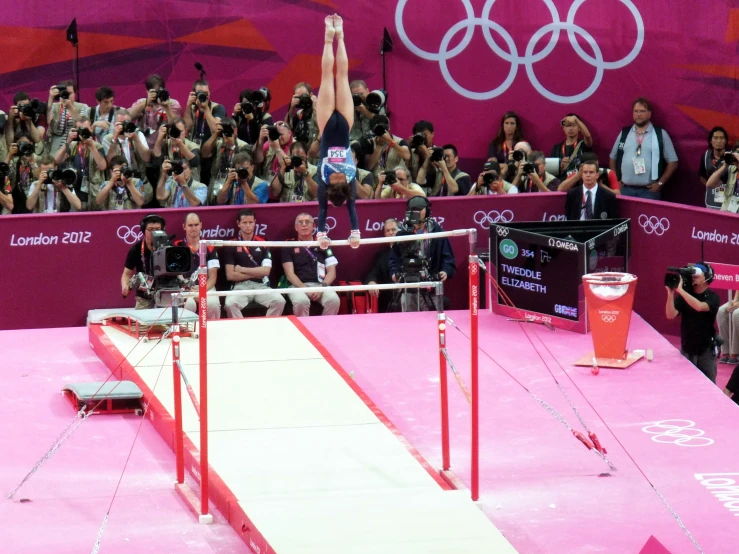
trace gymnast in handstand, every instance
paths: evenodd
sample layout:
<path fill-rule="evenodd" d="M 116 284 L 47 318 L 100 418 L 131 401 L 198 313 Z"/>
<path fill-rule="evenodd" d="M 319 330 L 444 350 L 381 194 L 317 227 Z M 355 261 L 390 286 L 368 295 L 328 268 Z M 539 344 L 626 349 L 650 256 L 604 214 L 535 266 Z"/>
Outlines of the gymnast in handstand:
<path fill-rule="evenodd" d="M 350 130 L 354 121 L 354 106 L 348 78 L 348 59 L 344 42 L 343 22 L 341 17 L 334 14 L 325 18 L 325 41 L 322 59 L 322 78 L 317 100 L 316 112 L 320 135 L 320 170 L 317 175 L 319 210 L 317 239 L 322 249 L 328 248 L 330 241 L 327 235 L 326 220 L 329 199 L 334 206 L 340 206 L 346 201 L 351 225 L 350 245 L 354 248 L 359 247 L 360 236 L 359 225 L 355 207 L 356 193 L 356 167 L 354 163 L 350 146 Z M 333 43 L 335 38 L 337 43 L 336 57 L 334 58 Z M 336 67 L 336 80 L 334 83 L 334 60 Z"/>

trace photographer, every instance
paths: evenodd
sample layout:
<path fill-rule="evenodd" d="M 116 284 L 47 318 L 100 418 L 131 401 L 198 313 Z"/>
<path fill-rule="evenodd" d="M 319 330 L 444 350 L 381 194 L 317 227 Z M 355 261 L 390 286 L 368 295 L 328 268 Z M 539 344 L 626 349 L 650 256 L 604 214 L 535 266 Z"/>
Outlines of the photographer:
<path fill-rule="evenodd" d="M 279 121 L 273 126 L 263 126 L 260 132 L 259 138 L 253 150 L 254 163 L 259 167 L 261 166 L 261 171 L 257 172 L 261 178 L 271 184 L 274 177 L 280 170 L 284 157 L 289 155 L 290 147 L 294 141 L 292 132 L 284 121 Z"/>
<path fill-rule="evenodd" d="M 445 281 L 453 277 L 456 271 L 456 264 L 451 244 L 447 238 L 442 238 L 406 243 L 397 243 L 392 246 L 389 262 L 392 282 L 407 282 L 431 280 Z M 431 216 L 431 201 L 424 197 L 415 197 L 408 200 L 405 218 L 398 235 L 421 234 L 443 232 L 442 227 Z M 409 291 L 401 294 L 400 303 L 401 311 L 414 311 L 424 308 L 421 302 L 413 303 L 420 295 L 415 291 Z M 425 309 L 435 309 L 429 295 L 425 294 Z M 446 297 L 443 303 L 448 304 Z"/>
<path fill-rule="evenodd" d="M 500 164 L 494 158 L 490 158 L 485 164 L 482 172 L 479 176 L 477 182 L 471 188 L 468 194 L 469 196 L 480 195 L 515 194 L 519 192 L 517 187 L 501 178 Z"/>
<path fill-rule="evenodd" d="M 66 142 L 68 132 L 74 125 L 74 120 L 78 117 L 83 115 L 89 117 L 89 107 L 85 104 L 76 102 L 77 86 L 73 80 L 65 80 L 50 88 L 47 109 L 48 134 L 47 138 L 48 152 L 55 153 Z"/>
<path fill-rule="evenodd" d="M 226 204 L 237 205 L 266 203 L 269 196 L 269 188 L 266 182 L 256 177 L 254 173 L 255 169 L 253 164 L 251 155 L 247 152 L 241 152 L 233 156 L 232 161 L 233 167 L 229 169 L 227 178 L 223 186 L 219 191 L 216 199 L 218 204 Z"/>
<path fill-rule="evenodd" d="M 225 309 L 227 318 L 243 318 L 242 311 L 251 301 L 267 308 L 266 316 L 282 316 L 286 302 L 283 296 L 270 288 L 269 275 L 273 266 L 271 253 L 268 248 L 255 248 L 230 246 L 223 249 L 222 256 L 226 277 L 230 283 L 234 283 L 233 290 L 262 290 L 262 292 L 253 296 L 227 296 L 225 303 Z M 254 212 L 249 209 L 241 209 L 237 215 L 237 223 L 239 230 L 238 240 L 245 241 L 265 241 L 262 237 L 256 235 L 256 218 Z"/>
<path fill-rule="evenodd" d="M 247 89 L 241 91 L 239 98 L 239 103 L 234 106 L 232 117 L 237 125 L 237 138 L 252 146 L 256 143 L 263 125 L 273 125 L 273 118 L 268 112 L 269 107 L 268 90 L 264 87 L 258 91 Z"/>
<path fill-rule="evenodd" d="M 68 132 L 67 144 L 63 145 L 55 155 L 55 163 L 61 167 L 66 167 L 65 162 L 69 160 L 69 165 L 77 172 L 77 180 L 74 185 L 75 192 L 82 203 L 83 209 L 93 209 L 96 205 L 94 201 L 96 194 L 104 180 L 107 163 L 103 151 L 103 147 L 94 140 L 90 119 L 85 116 L 80 116 L 76 121 L 76 126 Z"/>
<path fill-rule="evenodd" d="M 422 188 L 418 185 L 412 182 L 410 170 L 406 166 L 401 166 L 393 170 L 389 170 L 380 174 L 379 181 L 374 194 L 374 199 L 392 199 L 411 198 L 417 196 L 426 196 Z"/>
<path fill-rule="evenodd" d="M 591 152 L 593 144 L 592 137 L 588 129 L 578 116 L 573 113 L 569 113 L 559 122 L 566 137 L 563 142 L 554 145 L 550 157 L 560 159 L 559 173 L 557 177 L 561 180 L 567 178 L 577 171 L 582 153 Z M 580 139 L 580 133 L 582 133 L 582 139 Z"/>
<path fill-rule="evenodd" d="M 142 132 L 132 123 L 130 113 L 126 110 L 121 109 L 116 112 L 112 133 L 105 135 L 102 142 L 108 164 L 116 156 L 122 155 L 126 159 L 128 166 L 142 175 L 146 175 L 147 165 L 151 160 L 151 155 L 146 138 Z"/>
<path fill-rule="evenodd" d="M 91 127 L 94 139 L 101 144 L 103 136 L 111 132 L 111 129 L 115 115 L 117 109 L 114 104 L 115 97 L 112 89 L 106 86 L 97 89 L 95 93 L 95 97 L 98 103 L 97 106 L 93 106 L 90 111 L 90 120 L 92 123 Z"/>
<path fill-rule="evenodd" d="M 373 120 L 373 131 L 374 135 L 373 144 L 373 151 L 367 158 L 366 166 L 373 174 L 377 183 L 379 180 L 379 175 L 386 170 L 400 166 L 410 162 L 411 157 L 409 148 L 407 143 L 399 137 L 391 134 L 390 125 L 388 118 L 382 115 L 377 115 Z"/>
<path fill-rule="evenodd" d="M 284 157 L 279 171 L 274 177 L 270 185 L 270 196 L 282 202 L 300 202 L 317 200 L 318 186 L 315 177 L 318 167 L 309 163 L 306 156 L 305 147 L 302 142 L 294 142 L 290 147 L 290 157 Z"/>
<path fill-rule="evenodd" d="M 194 82 L 192 90 L 189 94 L 185 109 L 183 113 L 183 117 L 186 126 L 190 133 L 189 139 L 196 143 L 203 145 L 211 136 L 216 130 L 216 126 L 222 119 L 226 118 L 226 112 L 224 106 L 211 102 L 208 82 L 200 79 Z"/>
<path fill-rule="evenodd" d="M 144 237 L 132 245 L 127 254 L 124 269 L 121 278 L 121 289 L 123 298 L 127 297 L 131 290 L 130 286 L 131 278 L 136 274 L 142 273 L 148 276 L 153 275 L 152 260 L 151 256 L 153 247 L 151 234 L 155 231 L 164 230 L 165 220 L 157 215 L 152 214 L 144 217 L 140 224 L 140 229 Z M 146 309 L 155 308 L 153 296 L 137 288 L 135 309 Z"/>
<path fill-rule="evenodd" d="M 126 160 L 121 156 L 116 156 L 110 161 L 111 171 L 111 178 L 100 186 L 98 190 L 94 185 L 91 189 L 91 196 L 94 200 L 97 209 L 112 210 L 124 210 L 139 209 L 151 200 L 153 193 L 151 186 L 133 175 L 133 171 L 129 169 Z"/>
<path fill-rule="evenodd" d="M 707 185 L 708 180 L 713 174 L 722 164 L 728 143 L 729 145 L 728 132 L 722 127 L 718 126 L 711 129 L 708 136 L 708 150 L 705 151 L 701 158 L 698 174 L 701 181 L 704 185 Z M 724 186 L 726 182 L 726 176 L 721 176 L 721 183 L 715 187 L 706 189 L 705 202 L 706 207 L 710 208 L 719 209 L 722 207 L 724 195 Z M 714 196 L 721 195 L 718 199 Z"/>
<path fill-rule="evenodd" d="M 206 205 L 208 187 L 202 183 L 193 179 L 189 165 L 186 160 L 179 160 L 175 161 L 165 160 L 162 165 L 162 170 L 156 190 L 156 197 L 162 207 L 170 207 L 179 208 Z"/>
<path fill-rule="evenodd" d="M 73 187 L 76 176 L 74 170 L 56 170 L 54 159 L 49 156 L 45 156 L 39 162 L 39 175 L 37 180 L 30 185 L 26 202 L 26 208 L 34 213 L 58 213 L 70 211 L 70 207 L 73 211 L 80 211 L 82 206 L 80 200 L 76 195 Z"/>
<path fill-rule="evenodd" d="M 306 153 L 311 163 L 316 164 L 319 153 L 320 147 L 320 142 L 318 138 L 319 132 L 316 116 L 316 111 L 314 107 L 317 100 L 316 96 L 312 94 L 312 88 L 308 83 L 302 82 L 295 85 L 292 98 L 286 119 L 286 122 L 291 130 L 296 141 L 301 142 L 306 145 L 307 149 Z"/>
<path fill-rule="evenodd" d="M 8 116 L 8 121 L 5 123 L 4 130 L 5 139 L 7 146 L 17 141 L 21 135 L 28 136 L 34 146 L 36 155 L 42 155 L 44 148 L 43 139 L 45 130 L 43 126 L 39 125 L 41 116 L 44 115 L 46 109 L 45 105 L 37 100 L 31 100 L 28 94 L 20 92 L 14 95 L 13 100 L 13 104 L 10 108 Z"/>
<path fill-rule="evenodd" d="M 546 161 L 544 153 L 540 151 L 534 151 L 529 154 L 527 159 L 518 164 L 518 168 L 516 176 L 512 184 L 518 186 L 520 192 L 551 192 L 556 191 L 560 183 L 559 179 L 546 171 Z"/>
<path fill-rule="evenodd" d="M 192 275 L 198 273 L 200 262 L 199 252 L 202 224 L 198 214 L 191 212 L 186 215 L 183 224 L 185 239 L 174 241 L 173 246 L 187 246 L 191 252 L 191 271 L 182 276 L 190 282 Z M 207 280 L 206 285 L 207 290 L 213 290 L 216 284 L 220 265 L 218 255 L 215 248 L 209 244 L 206 249 Z M 221 316 L 221 305 L 218 296 L 207 296 L 207 320 L 218 320 Z M 193 312 L 198 313 L 196 298 L 188 298 L 184 304 L 184 308 Z M 191 292 L 198 292 L 200 286 L 196 284 L 191 287 Z"/>
<path fill-rule="evenodd" d="M 349 84 L 355 109 L 355 115 L 354 122 L 350 130 L 350 141 L 358 140 L 364 137 L 368 137 L 372 134 L 373 122 L 376 115 L 386 115 L 386 111 L 384 105 L 376 112 L 371 111 L 367 105 L 367 98 L 369 91 L 365 81 L 361 80 L 354 80 Z"/>
<path fill-rule="evenodd" d="M 708 288 L 713 278 L 713 271 L 707 263 L 695 263 L 683 268 L 674 268 L 680 272 L 680 277 L 671 272 L 666 275 L 665 282 L 667 292 L 666 317 L 671 320 L 681 314 L 681 353 L 705 374 L 712 382 L 716 382 L 716 357 L 714 351 L 715 322 L 720 303 L 719 295 Z"/>
<path fill-rule="evenodd" d="M 174 118 L 169 124 L 161 126 L 158 131 L 152 152 L 152 166 L 156 165 L 160 166 L 164 159 L 175 160 L 185 160 L 190 164 L 192 175 L 195 180 L 200 181 L 200 146 L 186 138 L 184 119 L 178 118 Z M 159 175 L 156 176 L 158 181 Z"/>
<path fill-rule="evenodd" d="M 739 290 L 734 292 L 733 299 L 720 307 L 717 314 L 717 319 L 720 336 L 723 340 L 721 347 L 721 355 L 718 363 L 738 365 L 739 363 Z"/>
<path fill-rule="evenodd" d="M 739 187 L 736 186 L 737 180 L 737 170 L 739 166 L 739 141 L 736 141 L 733 151 L 725 153 L 718 167 L 706 182 L 706 188 L 711 189 L 719 187 L 725 179 L 723 194 L 716 193 L 714 196 L 715 202 L 721 202 L 721 211 L 726 211 L 734 213 L 739 213 Z"/>
<path fill-rule="evenodd" d="M 411 157 L 409 165 L 412 177 L 417 182 L 419 173 L 422 167 L 425 169 L 425 180 L 424 185 L 428 190 L 423 191 L 428 194 L 434 188 L 438 189 L 441 183 L 442 175 L 430 161 L 431 156 L 434 149 L 439 149 L 434 144 L 434 127 L 431 122 L 424 120 L 420 120 L 414 124 L 412 131 L 414 135 L 408 139 L 411 151 Z"/>
<path fill-rule="evenodd" d="M 289 294 L 294 315 L 300 317 L 309 315 L 311 302 L 320 302 L 323 308 L 322 315 L 335 315 L 339 312 L 340 301 L 336 291 L 317 292 L 308 294 L 300 292 L 299 289 L 308 287 L 329 286 L 335 281 L 337 261 L 330 248 L 323 250 L 317 246 L 299 248 L 300 241 L 313 241 L 315 226 L 313 216 L 302 211 L 295 219 L 295 229 L 297 233 L 296 248 L 283 248 L 282 253 L 282 263 L 285 277 L 295 291 Z"/>
<path fill-rule="evenodd" d="M 4 162 L 0 162 L 0 215 L 8 215 L 14 210 L 14 202 L 12 192 L 12 186 L 9 174 L 11 172 L 8 164 Z"/>
<path fill-rule="evenodd" d="M 390 259 L 392 243 L 389 243 L 376 254 L 372 268 L 367 276 L 364 283 L 368 285 L 379 284 L 388 284 L 392 282 L 390 271 Z M 392 291 L 386 290 L 370 290 L 369 294 L 375 297 L 379 297 L 378 304 L 378 312 L 383 313 L 387 311 L 392 296 Z M 383 233 L 385 237 L 393 237 L 397 235 L 399 224 L 398 220 L 394 218 L 390 218 L 383 223 Z"/>
<path fill-rule="evenodd" d="M 217 124 L 214 133 L 203 145 L 201 151 L 201 157 L 203 161 L 203 170 L 207 166 L 210 170 L 208 190 L 208 204 L 215 204 L 217 196 L 225 184 L 229 171 L 233 166 L 232 159 L 238 152 L 252 152 L 250 146 L 236 137 L 234 120 L 227 118 Z"/>
<path fill-rule="evenodd" d="M 501 164 L 505 164 L 509 162 L 511 158 L 510 154 L 515 150 L 516 144 L 524 140 L 520 117 L 513 111 L 508 111 L 502 116 L 496 136 L 489 145 L 488 150 L 488 158 L 494 158 Z"/>
<path fill-rule="evenodd" d="M 14 213 L 18 214 L 27 213 L 26 202 L 30 187 L 37 173 L 38 163 L 41 158 L 34 154 L 34 147 L 30 138 L 24 135 L 20 135 L 15 143 L 10 144 L 6 161 L 9 167 L 9 177 L 13 199 L 14 207 Z"/>
<path fill-rule="evenodd" d="M 442 176 L 439 182 L 437 189 L 436 185 L 427 196 L 464 196 L 468 194 L 471 187 L 471 180 L 470 176 L 459 169 L 457 165 L 459 159 L 456 146 L 452 144 L 443 145 L 442 156 L 439 160 L 438 155 L 434 155 L 437 150 L 430 156 L 432 164 Z M 426 183 L 426 172 L 423 165 L 418 176 L 419 185 Z"/>
<path fill-rule="evenodd" d="M 182 108 L 178 101 L 170 97 L 169 91 L 166 90 L 165 83 L 161 75 L 153 74 L 148 76 L 144 84 L 147 96 L 139 100 L 130 108 L 129 112 L 132 120 L 140 127 L 147 142 L 147 148 L 153 149 L 157 138 L 157 130 L 164 124 L 171 122 L 176 119 L 182 117 Z"/>

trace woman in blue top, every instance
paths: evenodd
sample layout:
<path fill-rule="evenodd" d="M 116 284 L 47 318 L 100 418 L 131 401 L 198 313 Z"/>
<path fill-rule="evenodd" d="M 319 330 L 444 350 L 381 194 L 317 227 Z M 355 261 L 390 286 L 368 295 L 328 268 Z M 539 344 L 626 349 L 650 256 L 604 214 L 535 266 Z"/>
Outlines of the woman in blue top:
<path fill-rule="evenodd" d="M 352 231 L 349 240 L 352 247 L 357 249 L 360 239 L 359 225 L 355 207 L 356 191 L 356 169 L 351 152 L 349 135 L 354 119 L 354 107 L 348 77 L 348 59 L 345 47 L 342 17 L 335 15 L 325 17 L 326 28 L 324 49 L 322 60 L 322 78 L 317 100 L 316 115 L 321 136 L 320 149 L 320 170 L 317 175 L 319 210 L 317 239 L 322 249 L 328 248 L 330 241 L 326 232 L 326 217 L 329 199 L 335 207 L 347 203 Z M 334 83 L 334 60 L 333 43 L 335 37 L 337 39 L 336 66 L 336 83 Z"/>

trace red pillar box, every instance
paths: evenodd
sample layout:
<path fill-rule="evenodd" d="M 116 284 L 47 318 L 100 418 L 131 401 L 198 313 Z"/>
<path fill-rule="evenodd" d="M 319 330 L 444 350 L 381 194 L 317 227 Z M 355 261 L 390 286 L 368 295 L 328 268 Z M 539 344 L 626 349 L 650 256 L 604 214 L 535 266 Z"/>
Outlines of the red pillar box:
<path fill-rule="evenodd" d="M 644 354 L 634 355 L 627 352 L 626 347 L 637 281 L 637 277 L 631 274 L 606 272 L 605 273 L 587 274 L 582 277 L 587 307 L 587 313 L 594 346 L 594 352 L 577 361 L 576 365 L 626 368 L 639 359 Z"/>

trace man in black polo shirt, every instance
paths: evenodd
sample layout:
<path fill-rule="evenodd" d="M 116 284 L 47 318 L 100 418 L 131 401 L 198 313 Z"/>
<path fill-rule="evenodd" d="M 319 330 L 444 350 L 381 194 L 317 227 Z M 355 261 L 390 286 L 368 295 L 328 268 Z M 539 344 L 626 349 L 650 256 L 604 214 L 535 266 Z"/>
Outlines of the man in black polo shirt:
<path fill-rule="evenodd" d="M 282 295 L 272 290 L 269 285 L 269 276 L 272 266 L 272 259 L 269 250 L 265 247 L 239 247 L 225 247 L 222 254 L 227 279 L 235 284 L 232 290 L 264 290 L 264 292 L 250 296 L 227 296 L 225 304 L 227 318 L 243 318 L 242 309 L 252 301 L 266 307 L 268 316 L 281 316 L 286 302 Z M 254 212 L 250 209 L 241 209 L 237 215 L 237 222 L 240 232 L 237 240 L 250 241 L 265 241 L 255 234 L 256 220 Z"/>
<path fill-rule="evenodd" d="M 142 273 L 147 276 L 152 276 L 151 261 L 152 235 L 153 231 L 163 230 L 165 226 L 165 220 L 161 217 L 153 214 L 144 217 L 140 224 L 140 229 L 143 234 L 143 238 L 132 245 L 127 255 L 124 269 L 121 280 L 122 293 L 123 297 L 127 297 L 130 291 L 129 283 L 134 274 Z M 136 302 L 135 309 L 147 309 L 154 308 L 155 306 L 153 297 L 140 290 L 136 290 Z"/>
<path fill-rule="evenodd" d="M 186 246 L 190 248 L 192 257 L 191 264 L 191 270 L 183 276 L 189 280 L 193 274 L 198 272 L 200 264 L 199 252 L 202 224 L 198 214 L 191 212 L 186 215 L 183 225 L 185 232 L 185 238 L 174 242 L 174 246 Z M 207 281 L 207 290 L 214 290 L 220 265 L 217 253 L 213 246 L 207 246 L 206 251 Z M 207 314 L 208 320 L 216 320 L 221 318 L 221 308 L 219 298 L 215 296 L 207 296 Z M 185 309 L 198 313 L 196 298 L 188 298 L 184 305 Z M 199 287 L 195 285 L 191 290 L 196 293 Z"/>
<path fill-rule="evenodd" d="M 284 248 L 282 252 L 282 260 L 285 276 L 291 284 L 291 288 L 298 288 L 328 286 L 333 283 L 336 277 L 336 266 L 338 262 L 330 249 L 322 250 L 318 247 L 299 247 L 299 241 L 312 241 L 315 227 L 313 217 L 305 212 L 299 214 L 296 219 L 295 228 L 298 235 L 295 248 Z M 289 294 L 295 316 L 308 316 L 311 301 L 320 302 L 323 307 L 323 315 L 334 315 L 338 313 L 340 303 L 338 295 L 332 291 L 320 292 L 308 294 L 297 292 Z"/>
<path fill-rule="evenodd" d="M 705 263 L 691 264 L 694 272 L 692 276 L 692 288 L 686 290 L 682 285 L 673 290 L 667 285 L 666 317 L 673 320 L 678 314 L 682 316 L 681 323 L 681 353 L 705 374 L 712 382 L 716 383 L 716 356 L 714 352 L 715 321 L 718 310 L 721 303 L 718 294 L 708 288 L 709 284 L 713 278 L 713 270 Z"/>

